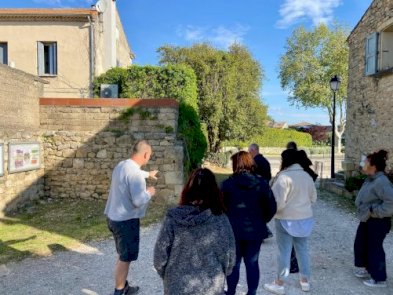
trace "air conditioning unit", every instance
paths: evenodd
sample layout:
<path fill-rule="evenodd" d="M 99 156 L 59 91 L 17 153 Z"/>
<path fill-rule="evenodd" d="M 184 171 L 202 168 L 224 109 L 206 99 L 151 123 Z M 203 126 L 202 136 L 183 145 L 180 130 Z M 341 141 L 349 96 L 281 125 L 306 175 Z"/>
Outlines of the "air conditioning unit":
<path fill-rule="evenodd" d="M 101 84 L 100 91 L 100 97 L 105 98 L 118 98 L 118 85 L 116 84 Z"/>

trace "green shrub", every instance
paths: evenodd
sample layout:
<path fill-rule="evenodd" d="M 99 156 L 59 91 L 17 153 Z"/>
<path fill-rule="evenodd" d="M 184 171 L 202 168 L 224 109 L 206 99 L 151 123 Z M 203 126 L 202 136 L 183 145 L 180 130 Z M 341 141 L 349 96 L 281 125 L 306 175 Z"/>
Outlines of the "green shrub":
<path fill-rule="evenodd" d="M 113 68 L 109 70 L 104 74 L 96 78 L 94 82 L 94 95 L 98 97 L 101 84 L 119 84 L 119 97 L 126 98 L 173 98 L 179 102 L 179 106 L 178 131 L 185 144 L 185 167 L 186 173 L 200 165 L 207 149 L 206 137 L 203 133 L 198 114 L 197 93 L 197 86 L 195 73 L 191 68 L 185 65 L 169 65 L 164 67 L 152 66 L 131 66 L 127 68 Z M 137 111 L 142 115 L 140 110 L 130 110 L 123 116 L 130 115 Z M 150 114 L 146 114 L 145 119 L 153 119 Z M 169 132 L 170 128 L 165 128 L 165 132 Z"/>
<path fill-rule="evenodd" d="M 205 160 L 211 163 L 220 167 L 226 167 L 230 160 L 232 154 L 229 152 L 220 152 L 216 153 L 208 153 Z"/>
<path fill-rule="evenodd" d="M 284 149 L 286 145 L 289 141 L 295 141 L 299 147 L 312 147 L 312 139 L 310 134 L 290 129 L 284 129 L 266 128 L 263 134 L 256 136 L 247 142 L 239 141 L 231 141 L 225 142 L 224 146 L 234 146 L 242 148 L 247 146 L 251 143 L 257 143 L 261 147 L 281 147 Z"/>
<path fill-rule="evenodd" d="M 345 180 L 345 188 L 350 192 L 354 191 L 355 190 L 359 190 L 367 176 L 363 174 L 360 174 L 360 175 L 349 177 Z"/>

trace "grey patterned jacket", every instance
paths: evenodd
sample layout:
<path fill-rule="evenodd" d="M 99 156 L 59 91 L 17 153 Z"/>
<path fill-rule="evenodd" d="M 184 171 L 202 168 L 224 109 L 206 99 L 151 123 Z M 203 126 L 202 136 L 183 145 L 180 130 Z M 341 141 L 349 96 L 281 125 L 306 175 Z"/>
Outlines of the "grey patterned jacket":
<path fill-rule="evenodd" d="M 195 294 L 214 295 L 219 295 L 224 294 L 225 281 L 226 276 L 230 274 L 235 263 L 235 258 L 236 252 L 234 235 L 230 224 L 225 214 L 219 215 L 215 215 L 209 210 L 200 211 L 195 206 L 181 206 L 169 210 L 165 219 L 157 240 L 154 250 L 154 266 L 160 276 L 163 280 L 164 288 L 164 294 L 173 295 Z"/>
<path fill-rule="evenodd" d="M 376 174 L 367 178 L 363 184 L 359 192 L 355 201 L 355 205 L 357 206 L 357 214 L 360 221 L 365 222 L 371 217 L 375 218 L 379 218 L 390 217 L 393 215 L 393 185 L 383 172 L 377 172 Z"/>

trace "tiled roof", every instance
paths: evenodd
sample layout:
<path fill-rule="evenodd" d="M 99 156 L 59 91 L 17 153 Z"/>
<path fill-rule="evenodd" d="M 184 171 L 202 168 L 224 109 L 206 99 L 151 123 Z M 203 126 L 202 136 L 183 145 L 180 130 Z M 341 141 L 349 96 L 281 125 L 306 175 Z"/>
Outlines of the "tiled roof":
<path fill-rule="evenodd" d="M 0 16 L 42 16 L 40 17 L 49 16 L 75 16 L 92 15 L 96 15 L 99 13 L 95 10 L 89 9 L 40 9 L 34 8 L 28 9 L 22 8 L 20 9 L 0 9 Z"/>

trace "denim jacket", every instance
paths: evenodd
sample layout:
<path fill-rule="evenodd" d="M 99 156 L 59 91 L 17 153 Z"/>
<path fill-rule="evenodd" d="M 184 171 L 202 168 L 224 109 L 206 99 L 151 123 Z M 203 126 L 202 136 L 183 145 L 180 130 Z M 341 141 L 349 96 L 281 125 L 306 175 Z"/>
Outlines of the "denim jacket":
<path fill-rule="evenodd" d="M 357 207 L 357 216 L 361 222 L 366 222 L 370 217 L 375 218 L 393 217 L 393 185 L 387 177 L 383 172 L 378 172 L 375 174 L 367 178 L 361 188 L 356 198 L 355 203 Z"/>

